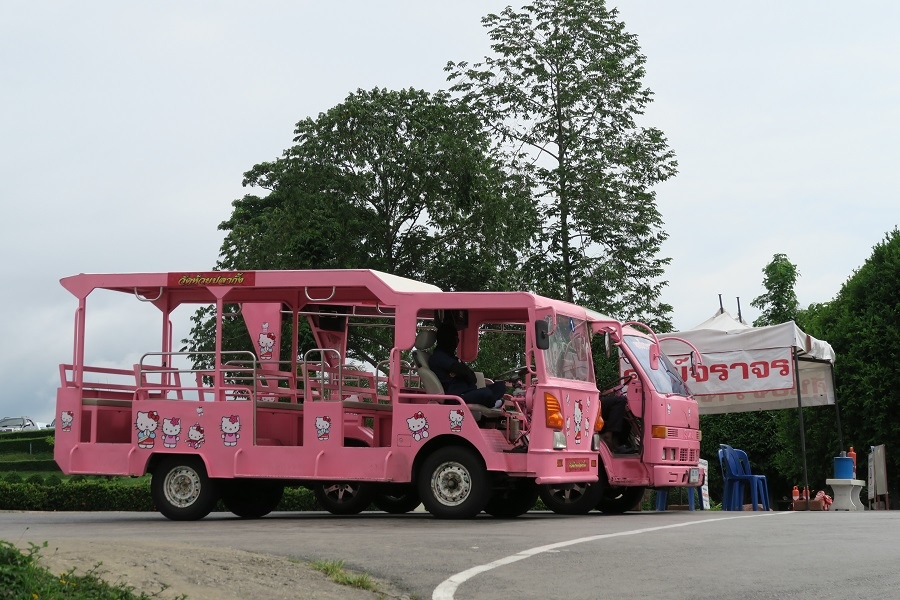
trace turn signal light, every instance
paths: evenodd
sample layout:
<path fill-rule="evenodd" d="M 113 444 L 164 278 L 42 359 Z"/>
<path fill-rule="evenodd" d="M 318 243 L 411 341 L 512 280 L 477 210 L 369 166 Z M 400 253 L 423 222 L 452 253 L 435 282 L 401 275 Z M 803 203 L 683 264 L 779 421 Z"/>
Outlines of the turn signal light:
<path fill-rule="evenodd" d="M 652 426 L 651 431 L 651 437 L 654 438 L 665 439 L 667 436 L 667 426 Z"/>
<path fill-rule="evenodd" d="M 594 427 L 594 431 L 597 432 L 601 431 L 605 424 L 604 420 L 600 414 L 598 414 L 596 420 Z"/>
<path fill-rule="evenodd" d="M 546 426 L 551 429 L 562 430 L 564 423 L 561 408 L 559 401 L 556 397 L 549 393 L 545 392 L 544 396 L 546 413 Z"/>

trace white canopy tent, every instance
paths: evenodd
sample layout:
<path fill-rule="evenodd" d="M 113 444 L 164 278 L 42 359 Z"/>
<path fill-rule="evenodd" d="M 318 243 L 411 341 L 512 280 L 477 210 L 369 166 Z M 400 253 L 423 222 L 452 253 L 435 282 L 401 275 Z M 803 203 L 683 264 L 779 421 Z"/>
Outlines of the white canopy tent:
<path fill-rule="evenodd" d="M 692 329 L 676 333 L 659 335 L 662 350 L 681 371 L 682 377 L 687 383 L 698 402 L 701 415 L 798 407 L 798 389 L 801 406 L 835 405 L 832 369 L 835 355 L 830 345 L 803 332 L 793 321 L 771 326 L 754 328 L 736 319 L 721 308 L 715 315 Z M 691 347 L 671 338 L 680 338 L 691 342 L 702 355 L 702 364 L 691 370 Z"/>
<path fill-rule="evenodd" d="M 699 406 L 700 414 L 715 414 L 798 407 L 804 483 L 809 488 L 802 407 L 809 406 L 835 405 L 839 443 L 843 447 L 839 413 L 837 409 L 832 368 L 836 356 L 829 344 L 804 333 L 793 321 L 771 326 L 755 328 L 733 317 L 721 307 L 714 316 L 692 329 L 676 333 L 658 335 L 662 350 L 681 371 L 682 378 L 688 385 Z M 691 342 L 701 354 L 702 364 L 692 367 L 690 346 L 671 338 L 679 338 Z"/>

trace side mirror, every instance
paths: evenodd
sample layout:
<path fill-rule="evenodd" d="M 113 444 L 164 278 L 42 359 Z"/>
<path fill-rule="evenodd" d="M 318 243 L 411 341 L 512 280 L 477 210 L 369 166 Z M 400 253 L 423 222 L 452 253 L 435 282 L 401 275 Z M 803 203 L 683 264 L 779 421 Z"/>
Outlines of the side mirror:
<path fill-rule="evenodd" d="M 607 332 L 604 337 L 604 343 L 606 356 L 607 358 L 611 357 L 612 353 L 612 343 L 610 334 Z"/>
<path fill-rule="evenodd" d="M 650 368 L 653 370 L 659 370 L 660 348 L 658 343 L 651 343 L 649 352 L 650 364 Z"/>
<path fill-rule="evenodd" d="M 549 336 L 549 324 L 544 320 L 539 320 L 535 322 L 535 344 L 538 349 L 542 350 L 546 350 L 550 347 Z"/>

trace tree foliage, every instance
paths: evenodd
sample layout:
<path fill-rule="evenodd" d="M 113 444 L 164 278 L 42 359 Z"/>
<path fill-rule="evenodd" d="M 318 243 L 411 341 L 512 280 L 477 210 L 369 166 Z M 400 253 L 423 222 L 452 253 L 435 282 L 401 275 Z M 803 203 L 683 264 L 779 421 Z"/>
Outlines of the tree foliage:
<path fill-rule="evenodd" d="M 493 147 L 477 116 L 444 93 L 432 94 L 414 89 L 395 91 L 377 89 L 352 93 L 343 102 L 318 116 L 298 122 L 293 145 L 279 159 L 257 164 L 244 175 L 244 186 L 265 191 L 265 195 L 249 194 L 233 202 L 233 214 L 218 227 L 226 232 L 217 269 L 369 268 L 427 281 L 450 291 L 520 288 L 519 261 L 535 229 L 537 213 L 523 176 L 506 172 L 507 161 Z M 210 309 L 195 313 L 190 350 L 210 349 L 213 340 Z M 236 329 L 226 332 L 227 347 L 248 348 L 250 342 Z M 353 337 L 349 347 L 360 358 L 367 358 L 366 345 L 378 340 Z"/>
<path fill-rule="evenodd" d="M 777 324 L 795 320 L 800 307 L 794 290 L 799 274 L 796 267 L 785 254 L 774 254 L 772 261 L 762 270 L 765 276 L 763 282 L 766 292 L 753 300 L 750 305 L 761 311 L 761 315 L 752 324 L 757 327 Z"/>
<path fill-rule="evenodd" d="M 526 165 L 535 196 L 543 201 L 543 231 L 523 270 L 536 290 L 625 318 L 641 319 L 667 331 L 671 307 L 659 301 L 666 259 L 657 257 L 665 237 L 652 186 L 676 174 L 677 163 L 660 129 L 639 127 L 637 121 L 653 95 L 642 83 L 645 60 L 634 35 L 627 32 L 615 9 L 607 9 L 604 0 L 538 0 L 516 12 L 511 8 L 484 18 L 494 54 L 478 64 L 448 63 L 452 89 L 479 111 L 495 132 L 499 142 Z"/>
<path fill-rule="evenodd" d="M 900 430 L 896 425 L 896 408 L 900 402 L 900 371 L 897 367 L 897 360 L 900 355 L 900 231 L 895 226 L 875 248 L 866 263 L 847 280 L 833 301 L 818 306 L 810 322 L 814 327 L 811 333 L 829 340 L 836 353 L 835 370 L 836 389 L 845 446 L 855 446 L 862 459 L 869 446 L 884 444 L 889 448 L 900 448 Z M 890 492 L 894 498 L 899 490 L 900 459 L 896 451 L 887 453 Z"/>
<path fill-rule="evenodd" d="M 293 145 L 280 159 L 255 165 L 245 176 L 243 185 L 268 191 L 264 197 L 250 194 L 234 202 L 233 216 L 219 226 L 227 232 L 220 264 L 225 268 L 371 268 L 428 281 L 448 289 L 500 289 L 512 285 L 518 261 L 534 227 L 536 214 L 522 178 L 509 176 L 477 117 L 446 95 L 414 90 L 390 91 L 379 89 L 352 93 L 342 103 L 314 118 L 298 122 Z"/>

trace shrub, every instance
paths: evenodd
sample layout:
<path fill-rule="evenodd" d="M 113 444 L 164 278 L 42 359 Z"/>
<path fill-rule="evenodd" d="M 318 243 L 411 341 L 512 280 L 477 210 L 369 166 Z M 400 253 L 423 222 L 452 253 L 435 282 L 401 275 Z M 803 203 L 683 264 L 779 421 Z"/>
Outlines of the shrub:
<path fill-rule="evenodd" d="M 39 474 L 34 474 L 30 476 L 24 482 L 37 485 L 44 485 L 44 477 Z"/>
<path fill-rule="evenodd" d="M 56 486 L 62 484 L 62 479 L 59 475 L 55 474 L 50 474 L 43 483 L 48 486 Z"/>
<path fill-rule="evenodd" d="M 5 475 L 4 480 L 8 483 L 21 483 L 24 481 L 21 475 L 16 472 L 10 472 Z"/>

